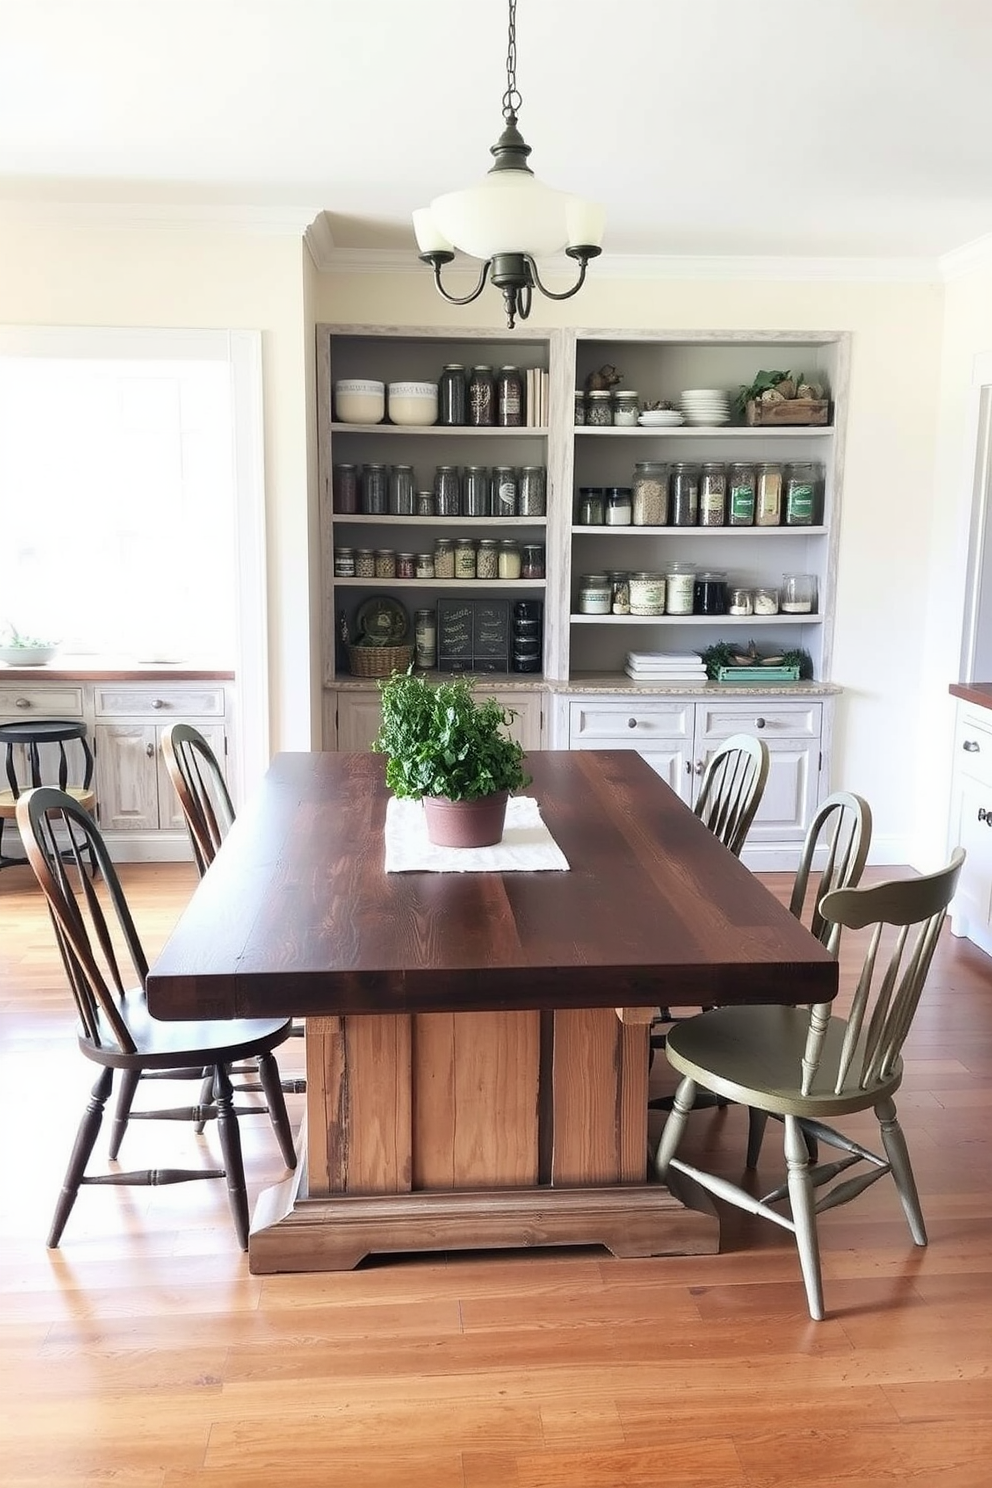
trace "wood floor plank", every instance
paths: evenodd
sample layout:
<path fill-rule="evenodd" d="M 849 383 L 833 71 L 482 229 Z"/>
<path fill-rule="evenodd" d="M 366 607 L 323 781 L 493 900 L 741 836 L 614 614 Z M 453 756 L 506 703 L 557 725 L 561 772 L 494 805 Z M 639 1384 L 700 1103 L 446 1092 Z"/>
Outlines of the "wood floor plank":
<path fill-rule="evenodd" d="M 992 1435 L 992 1132 L 992 963 L 969 943 L 942 936 L 898 1097 L 932 1243 L 916 1248 L 888 1182 L 820 1220 L 828 1319 L 808 1319 L 792 1237 L 745 1213 L 728 1215 L 722 1255 L 618 1260 L 599 1249 L 378 1257 L 352 1273 L 251 1277 L 235 1243 L 222 1184 L 139 1190 L 89 1189 L 81 1197 L 57 1254 L 43 1248 L 52 1206 L 92 1073 L 78 1055 L 69 1003 L 43 905 L 26 871 L 8 869 L 0 879 L 0 1118 L 6 1138 L 0 1206 L 0 1481 L 8 1488 L 462 1488 L 903 1488 L 988 1488 Z M 125 865 L 121 876 L 150 954 L 163 942 L 195 883 L 189 865 Z M 739 1177 L 746 1138 L 745 1113 L 733 1107 L 691 1117 L 685 1152 Z M 250 1198 L 283 1175 L 266 1118 L 243 1122 Z M 769 1132 L 757 1182 L 771 1187 L 781 1163 L 781 1135 Z M 135 1158 L 160 1150 L 162 1131 L 150 1123 L 127 1137 Z M 303 1074 L 303 1040 L 291 1040 L 280 1052 L 284 1073 Z M 215 1149 L 171 1128 L 165 1141 L 196 1157 Z M 855 939 L 842 950 L 843 996 L 850 996 Z M 662 1058 L 651 1073 L 656 1088 L 675 1082 Z M 300 1122 L 303 1098 L 289 1096 L 291 1120 Z M 785 895 L 787 875 L 768 876 L 773 891 Z M 853 1130 L 869 1136 L 871 1118 L 857 1118 Z"/>

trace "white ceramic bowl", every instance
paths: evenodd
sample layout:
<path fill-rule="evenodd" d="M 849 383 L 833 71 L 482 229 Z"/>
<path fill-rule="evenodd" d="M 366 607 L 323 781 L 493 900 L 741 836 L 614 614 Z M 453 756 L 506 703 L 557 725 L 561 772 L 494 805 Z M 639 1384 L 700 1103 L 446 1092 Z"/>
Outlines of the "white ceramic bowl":
<path fill-rule="evenodd" d="M 19 647 L 0 647 L 0 661 L 10 666 L 38 666 L 46 664 L 57 655 L 57 646 L 21 646 Z"/>
<path fill-rule="evenodd" d="M 377 424 L 383 420 L 385 413 L 385 386 L 383 382 L 366 380 L 340 380 L 334 384 L 335 415 L 338 421 L 357 424 Z"/>
<path fill-rule="evenodd" d="M 436 423 L 438 408 L 438 389 L 436 383 L 408 382 L 388 383 L 388 408 L 390 421 L 395 424 L 409 426 L 428 426 Z"/>

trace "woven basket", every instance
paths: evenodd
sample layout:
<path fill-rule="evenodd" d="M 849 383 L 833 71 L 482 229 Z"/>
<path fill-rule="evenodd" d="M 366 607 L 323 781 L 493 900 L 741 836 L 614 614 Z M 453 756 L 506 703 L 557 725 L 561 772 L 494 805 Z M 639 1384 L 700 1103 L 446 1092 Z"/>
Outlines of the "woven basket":
<path fill-rule="evenodd" d="M 414 648 L 410 645 L 380 646 L 366 646 L 348 645 L 349 669 L 352 675 L 364 677 L 389 677 L 394 671 L 405 672 L 412 661 Z"/>

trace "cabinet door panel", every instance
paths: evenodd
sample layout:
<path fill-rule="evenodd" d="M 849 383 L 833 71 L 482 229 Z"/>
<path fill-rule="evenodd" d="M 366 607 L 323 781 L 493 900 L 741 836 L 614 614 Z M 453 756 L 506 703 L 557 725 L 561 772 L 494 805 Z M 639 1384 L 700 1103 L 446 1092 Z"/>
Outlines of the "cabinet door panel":
<path fill-rule="evenodd" d="M 338 694 L 337 711 L 337 749 L 343 752 L 367 752 L 378 731 L 380 720 L 380 703 L 378 695 L 358 692 L 342 692 Z"/>
<path fill-rule="evenodd" d="M 97 792 L 100 824 L 104 830 L 120 831 L 157 830 L 159 826 L 159 797 L 157 765 L 158 731 L 153 724 L 96 725 L 95 731 Z"/>
<path fill-rule="evenodd" d="M 542 696 L 536 693 L 505 692 L 495 689 L 490 692 L 484 690 L 484 684 L 479 683 L 480 694 L 493 696 L 507 708 L 515 711 L 516 715 L 508 727 L 509 736 L 519 741 L 525 750 L 537 750 L 543 747 Z"/>
<path fill-rule="evenodd" d="M 984 930 L 992 926 L 992 822 L 989 815 L 992 810 L 992 787 L 980 781 L 960 775 L 956 790 L 957 806 L 953 821 L 955 832 L 954 842 L 965 848 L 967 855 L 959 880 L 954 905 L 955 919 L 963 916 L 966 922 L 965 933 L 970 925 Z"/>

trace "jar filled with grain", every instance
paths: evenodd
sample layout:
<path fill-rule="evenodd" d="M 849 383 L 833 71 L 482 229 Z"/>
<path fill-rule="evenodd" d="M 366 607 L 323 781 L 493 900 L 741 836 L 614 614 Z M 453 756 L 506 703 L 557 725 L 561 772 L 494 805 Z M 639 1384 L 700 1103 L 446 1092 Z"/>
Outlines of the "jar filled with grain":
<path fill-rule="evenodd" d="M 474 517 L 483 517 L 492 515 L 492 503 L 491 472 L 488 466 L 465 466 L 462 490 L 462 515 Z"/>
<path fill-rule="evenodd" d="M 611 393 L 607 390 L 595 390 L 588 394 L 586 400 L 586 425 L 594 427 L 605 427 L 612 426 L 612 402 Z"/>
<path fill-rule="evenodd" d="M 458 466 L 442 465 L 436 468 L 434 482 L 434 492 L 436 515 L 443 517 L 457 516 L 461 514 L 461 483 Z"/>
<path fill-rule="evenodd" d="M 389 514 L 394 515 L 413 515 L 415 507 L 416 489 L 413 467 L 409 465 L 393 465 L 389 472 Z"/>
<path fill-rule="evenodd" d="M 363 464 L 361 475 L 361 510 L 364 515 L 388 515 L 388 471 L 385 464 L 375 463 Z"/>
<path fill-rule="evenodd" d="M 493 426 L 496 421 L 496 395 L 492 367 L 480 364 L 473 367 L 468 384 L 468 423 L 472 426 Z"/>
<path fill-rule="evenodd" d="M 339 463 L 333 466 L 333 508 L 335 512 L 346 514 L 356 513 L 359 508 L 359 476 L 358 467 L 354 464 Z"/>
<path fill-rule="evenodd" d="M 476 577 L 481 580 L 491 580 L 498 578 L 499 550 L 499 543 L 492 539 L 481 539 L 477 545 L 476 558 Z"/>
<path fill-rule="evenodd" d="M 718 462 L 704 462 L 701 472 L 699 494 L 699 525 L 709 527 L 725 525 L 726 495 L 726 473 L 725 464 Z"/>
<path fill-rule="evenodd" d="M 672 469 L 670 480 L 670 521 L 672 525 L 681 527 L 698 525 L 699 501 L 699 466 L 686 462 L 677 462 Z"/>
<path fill-rule="evenodd" d="M 439 538 L 435 540 L 433 561 L 434 565 L 434 574 L 437 579 L 453 578 L 455 574 L 454 549 L 453 539 Z"/>
<path fill-rule="evenodd" d="M 659 462 L 637 462 L 634 468 L 632 492 L 632 524 L 638 526 L 662 526 L 667 524 L 669 499 L 667 466 Z"/>
<path fill-rule="evenodd" d="M 794 463 L 789 465 L 786 472 L 785 489 L 785 524 L 791 526 L 813 524 L 815 500 L 818 481 L 818 468 L 811 463 Z"/>
<path fill-rule="evenodd" d="M 542 466 L 525 466 L 520 469 L 518 486 L 517 511 L 518 516 L 531 517 L 544 516 L 546 512 L 546 469 Z"/>
<path fill-rule="evenodd" d="M 493 515 L 501 517 L 512 517 L 516 515 L 517 503 L 517 481 L 516 470 L 512 467 L 496 466 L 492 471 L 492 499 Z"/>
<path fill-rule="evenodd" d="M 574 424 L 577 426 L 584 426 L 586 422 L 586 396 L 583 390 L 576 389 L 574 395 Z"/>
<path fill-rule="evenodd" d="M 631 613 L 631 596 L 630 583 L 631 575 L 625 571 L 614 571 L 609 574 L 612 593 L 611 604 L 611 613 L 621 615 L 627 615 Z"/>
<path fill-rule="evenodd" d="M 433 491 L 428 490 L 417 492 L 416 513 L 417 516 L 423 518 L 433 517 L 435 514 L 435 497 Z"/>
<path fill-rule="evenodd" d="M 375 577 L 379 579 L 389 579 L 397 577 L 396 554 L 394 550 L 375 550 Z"/>
<path fill-rule="evenodd" d="M 666 576 L 656 572 L 631 572 L 629 580 L 629 592 L 630 614 L 642 616 L 655 616 L 664 614 L 666 610 L 666 601 L 667 581 Z"/>
<path fill-rule="evenodd" d="M 756 483 L 755 526 L 776 526 L 780 525 L 783 481 L 782 465 L 775 462 L 765 462 L 758 466 Z"/>
<path fill-rule="evenodd" d="M 604 525 L 605 505 L 604 487 L 580 487 L 576 509 L 576 523 L 581 526 L 594 525 Z"/>
<path fill-rule="evenodd" d="M 359 578 L 373 578 L 375 574 L 375 555 L 374 550 L 359 548 L 355 554 L 355 576 Z"/>
<path fill-rule="evenodd" d="M 476 579 L 476 549 L 474 541 L 470 538 L 459 538 L 454 541 L 454 578 L 459 579 Z"/>

